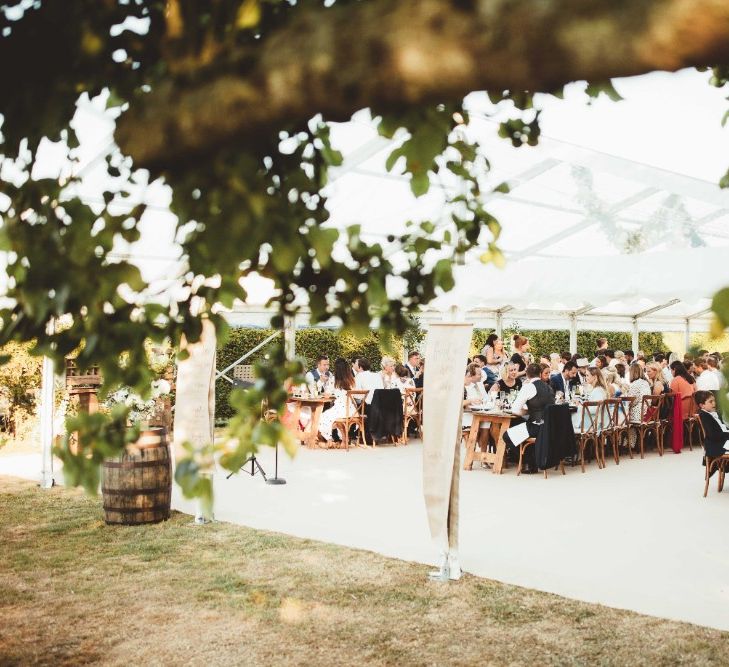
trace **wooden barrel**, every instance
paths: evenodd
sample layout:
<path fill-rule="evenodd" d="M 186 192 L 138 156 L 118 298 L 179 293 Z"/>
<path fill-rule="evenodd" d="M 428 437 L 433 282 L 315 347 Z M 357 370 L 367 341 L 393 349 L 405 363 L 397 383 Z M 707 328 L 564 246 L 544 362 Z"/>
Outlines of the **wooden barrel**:
<path fill-rule="evenodd" d="M 107 524 L 117 524 L 134 525 L 160 522 L 169 518 L 171 501 L 171 463 L 170 452 L 165 429 L 152 429 L 141 432 L 137 442 L 129 446 L 125 452 L 116 458 L 107 460 L 103 464 L 102 491 L 105 520 Z"/>

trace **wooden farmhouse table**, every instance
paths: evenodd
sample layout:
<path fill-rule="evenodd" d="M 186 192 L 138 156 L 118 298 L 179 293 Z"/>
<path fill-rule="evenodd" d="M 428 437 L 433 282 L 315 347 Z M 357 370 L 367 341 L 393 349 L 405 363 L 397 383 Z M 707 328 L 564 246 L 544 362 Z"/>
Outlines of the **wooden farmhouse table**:
<path fill-rule="evenodd" d="M 505 464 L 506 445 L 503 438 L 504 434 L 509 427 L 512 420 L 516 417 L 510 413 L 501 411 L 488 412 L 484 411 L 468 411 L 472 416 L 472 421 L 466 444 L 466 454 L 464 466 L 464 470 L 472 470 L 473 462 L 477 461 L 492 464 L 492 473 L 501 475 Z M 490 432 L 496 444 L 496 452 L 481 451 L 477 451 L 478 437 L 480 426 L 483 422 L 491 422 Z"/>
<path fill-rule="evenodd" d="M 308 447 L 313 448 L 317 448 L 319 425 L 321 415 L 325 406 L 332 403 L 334 397 L 301 397 L 291 396 L 288 400 L 289 404 L 294 402 L 295 406 L 292 420 L 294 437 Z M 301 409 L 305 407 L 311 408 L 311 418 L 307 426 L 303 430 L 300 426 Z"/>

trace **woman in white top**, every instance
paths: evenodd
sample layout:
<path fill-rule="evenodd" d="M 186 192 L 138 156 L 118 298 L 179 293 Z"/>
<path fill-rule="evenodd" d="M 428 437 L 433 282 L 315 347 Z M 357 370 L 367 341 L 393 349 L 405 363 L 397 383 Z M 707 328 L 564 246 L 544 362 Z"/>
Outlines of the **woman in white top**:
<path fill-rule="evenodd" d="M 320 418 L 319 427 L 319 432 L 325 441 L 330 441 L 332 437 L 333 424 L 336 420 L 341 419 L 347 415 L 347 400 L 350 400 L 349 411 L 349 416 L 354 415 L 356 411 L 356 407 L 353 400 L 347 397 L 347 391 L 354 388 L 355 382 L 351 368 L 345 359 L 337 359 L 335 363 L 334 378 L 334 387 L 333 391 L 334 399 L 334 404 L 328 409 L 323 411 Z M 343 434 L 339 433 L 341 440 Z"/>
<path fill-rule="evenodd" d="M 651 386 L 648 381 L 644 378 L 642 366 L 637 362 L 633 362 L 630 366 L 629 374 L 630 384 L 627 396 L 635 398 L 630 408 L 629 419 L 630 423 L 640 423 L 642 416 L 642 401 L 644 396 L 651 395 L 652 391 Z M 635 429 L 629 429 L 629 447 L 634 448 L 637 436 Z"/>
<path fill-rule="evenodd" d="M 381 359 L 381 365 L 382 369 L 381 373 L 384 389 L 400 388 L 400 384 L 395 370 L 396 362 L 392 357 L 386 356 Z"/>
<path fill-rule="evenodd" d="M 403 364 L 397 364 L 395 367 L 395 373 L 397 377 L 396 384 L 392 387 L 400 389 L 402 396 L 405 397 L 405 390 L 408 388 L 415 388 L 415 384 L 413 379 L 408 372 L 408 370 Z"/>
<path fill-rule="evenodd" d="M 608 398 L 609 390 L 603 374 L 599 368 L 593 367 L 589 367 L 587 371 L 587 377 L 585 385 L 586 394 L 585 400 L 591 402 L 596 402 L 603 401 Z M 577 432 L 581 428 L 583 417 L 584 407 L 581 405 L 577 412 L 573 414 L 573 423 Z M 601 413 L 602 412 L 598 406 L 588 408 L 593 420 L 598 420 Z M 585 430 L 590 426 L 590 420 L 585 416 Z M 601 425 L 598 421 L 596 430 L 601 431 Z"/>

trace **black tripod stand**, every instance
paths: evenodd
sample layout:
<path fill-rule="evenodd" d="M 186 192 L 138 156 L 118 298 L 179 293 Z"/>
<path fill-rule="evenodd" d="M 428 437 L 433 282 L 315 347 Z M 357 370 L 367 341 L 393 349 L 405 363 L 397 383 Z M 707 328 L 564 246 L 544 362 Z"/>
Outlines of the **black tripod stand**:
<path fill-rule="evenodd" d="M 264 479 L 264 481 L 268 482 L 265 472 L 255 455 L 253 455 L 241 466 L 240 470 L 253 477 L 258 471 Z M 234 471 L 229 474 L 226 478 L 227 479 L 234 475 L 238 471 Z M 246 470 L 246 466 L 250 463 L 250 471 Z"/>
<path fill-rule="evenodd" d="M 264 470 L 255 455 L 253 455 L 241 466 L 240 470 L 253 477 L 257 472 L 260 473 L 266 483 L 272 485 L 281 485 L 286 484 L 286 479 L 278 477 L 278 445 L 277 443 L 275 453 L 275 473 L 273 478 L 268 478 Z M 228 479 L 237 472 L 234 471 L 225 478 Z M 250 463 L 250 470 L 246 470 L 246 466 Z"/>

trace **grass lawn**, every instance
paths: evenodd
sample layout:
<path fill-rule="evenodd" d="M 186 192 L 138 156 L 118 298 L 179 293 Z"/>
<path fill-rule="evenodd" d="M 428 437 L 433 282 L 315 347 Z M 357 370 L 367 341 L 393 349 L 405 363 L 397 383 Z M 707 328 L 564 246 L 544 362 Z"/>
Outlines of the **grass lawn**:
<path fill-rule="evenodd" d="M 30 482 L 0 476 L 0 665 L 101 663 L 123 665 L 178 664 L 206 666 L 224 664 L 373 665 L 700 665 L 729 663 L 729 633 L 619 611 L 470 576 L 447 585 L 426 582 L 427 567 L 356 550 L 221 523 L 194 527 L 189 516 L 175 513 L 169 522 L 148 527 L 108 527 L 103 523 L 100 501 L 64 488 L 42 491 Z"/>

